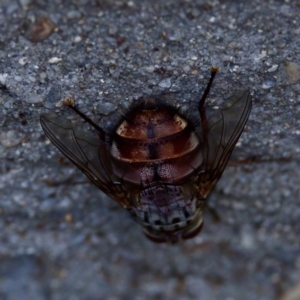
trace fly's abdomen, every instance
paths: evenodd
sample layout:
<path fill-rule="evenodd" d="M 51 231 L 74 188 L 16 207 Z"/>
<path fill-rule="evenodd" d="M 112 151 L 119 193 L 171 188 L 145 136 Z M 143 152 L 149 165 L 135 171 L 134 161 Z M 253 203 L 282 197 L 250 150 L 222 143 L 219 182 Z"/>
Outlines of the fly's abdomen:
<path fill-rule="evenodd" d="M 202 155 L 199 149 L 199 140 L 196 134 L 190 130 L 187 121 L 182 118 L 174 112 L 164 108 L 156 108 L 158 109 L 140 110 L 136 110 L 125 120 L 120 125 L 116 131 L 116 135 L 112 143 L 111 149 L 111 153 L 114 163 L 114 170 L 117 176 L 122 177 L 125 181 L 137 184 L 144 182 L 148 184 L 157 181 L 176 182 L 190 175 L 193 171 L 199 167 L 202 161 Z"/>

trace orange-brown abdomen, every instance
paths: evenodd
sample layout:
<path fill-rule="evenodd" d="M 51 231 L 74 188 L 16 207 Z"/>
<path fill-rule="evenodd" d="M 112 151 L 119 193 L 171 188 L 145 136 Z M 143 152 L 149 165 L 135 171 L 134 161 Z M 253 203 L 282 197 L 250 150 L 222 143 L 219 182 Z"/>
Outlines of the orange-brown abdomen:
<path fill-rule="evenodd" d="M 115 172 L 125 181 L 141 185 L 141 181 L 148 184 L 155 181 L 175 182 L 187 176 L 202 163 L 202 156 L 199 150 L 199 139 L 196 135 L 190 128 L 187 121 L 181 117 L 172 110 L 162 107 L 152 109 L 137 109 L 132 112 L 127 119 L 120 124 L 116 131 L 116 135 L 111 148 L 111 154 L 114 160 Z"/>

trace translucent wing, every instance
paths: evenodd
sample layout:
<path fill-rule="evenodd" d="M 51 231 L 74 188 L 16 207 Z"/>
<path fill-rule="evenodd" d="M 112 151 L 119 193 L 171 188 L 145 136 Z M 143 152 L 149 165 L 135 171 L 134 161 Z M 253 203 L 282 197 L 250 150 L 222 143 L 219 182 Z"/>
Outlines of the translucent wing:
<path fill-rule="evenodd" d="M 204 160 L 203 167 L 198 178 L 200 196 L 205 199 L 220 178 L 227 164 L 233 150 L 247 122 L 252 106 L 252 100 L 249 91 L 240 91 L 227 100 L 227 104 L 225 108 L 215 112 L 213 114 L 207 121 L 208 128 L 207 139 L 204 146 Z"/>
<path fill-rule="evenodd" d="M 55 146 L 75 165 L 97 186 L 105 193 L 125 206 L 128 206 L 123 202 L 125 201 L 122 196 L 123 192 L 119 183 L 114 181 L 108 145 L 99 138 L 96 133 L 92 134 L 79 129 L 75 129 L 72 124 L 50 115 L 46 114 L 40 117 L 40 121 L 43 129 L 46 135 Z"/>

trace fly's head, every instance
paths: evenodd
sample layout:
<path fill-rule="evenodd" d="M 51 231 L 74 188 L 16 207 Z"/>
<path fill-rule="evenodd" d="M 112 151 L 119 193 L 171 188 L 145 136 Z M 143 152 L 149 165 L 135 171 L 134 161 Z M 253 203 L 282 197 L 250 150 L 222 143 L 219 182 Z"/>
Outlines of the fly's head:
<path fill-rule="evenodd" d="M 136 221 L 143 226 L 145 235 L 151 240 L 159 243 L 163 242 L 172 243 L 176 243 L 193 237 L 199 233 L 202 227 L 202 214 L 204 207 L 204 201 L 201 201 L 193 195 L 196 187 L 192 187 L 190 184 L 182 185 L 174 185 L 161 182 L 148 186 L 142 190 L 137 195 L 137 199 L 135 205 L 133 205 L 130 211 Z"/>

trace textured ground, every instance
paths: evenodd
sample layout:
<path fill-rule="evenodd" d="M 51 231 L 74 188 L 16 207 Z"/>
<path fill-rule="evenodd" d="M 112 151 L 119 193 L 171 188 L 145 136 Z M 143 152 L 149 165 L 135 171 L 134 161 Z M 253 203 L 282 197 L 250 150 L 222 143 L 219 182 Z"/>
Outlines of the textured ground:
<path fill-rule="evenodd" d="M 41 300 L 157 299 L 244 300 L 299 300 L 300 262 L 300 172 L 299 168 L 300 144 L 300 50 L 299 1 L 251 1 L 244 3 L 237 1 L 108 1 L 79 1 L 1 0 L 0 17 L 0 251 L 0 298 L 4 300 L 20 299 Z M 209 76 L 208 69 L 212 64 L 220 67 L 208 104 L 215 107 L 240 87 L 248 87 L 253 95 L 253 108 L 249 121 L 237 147 L 236 158 L 260 156 L 264 162 L 228 168 L 208 201 L 222 217 L 217 223 L 209 212 L 205 212 L 204 228 L 199 236 L 180 245 L 173 246 L 153 244 L 144 237 L 139 226 L 132 221 L 124 210 L 93 186 L 73 184 L 85 179 L 46 139 L 39 124 L 39 114 L 46 112 L 72 117 L 60 100 L 72 95 L 81 109 L 94 119 L 109 123 L 118 110 L 140 97 L 167 92 L 174 97 L 174 102 L 188 108 L 204 88 Z M 43 16 L 47 16 L 46 29 L 34 31 L 34 24 Z M 72 182 L 50 187 L 46 180 L 62 182 L 70 178 Z M 54 32 L 47 37 L 47 29 Z"/>

